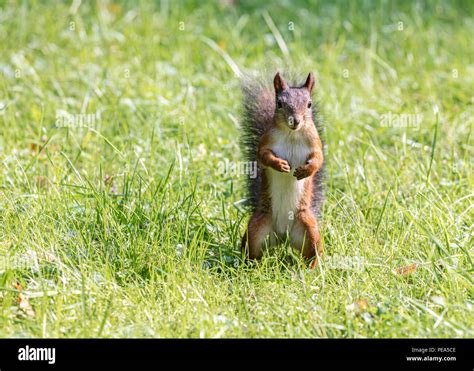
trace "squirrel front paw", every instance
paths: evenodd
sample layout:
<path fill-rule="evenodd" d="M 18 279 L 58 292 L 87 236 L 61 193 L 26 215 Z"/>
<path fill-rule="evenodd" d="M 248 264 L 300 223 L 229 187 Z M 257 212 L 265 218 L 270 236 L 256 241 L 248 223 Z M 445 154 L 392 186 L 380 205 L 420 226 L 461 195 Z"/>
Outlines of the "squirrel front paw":
<path fill-rule="evenodd" d="M 280 159 L 276 164 L 277 165 L 273 168 L 276 170 L 280 172 L 290 173 L 291 168 L 288 162 L 285 160 Z"/>
<path fill-rule="evenodd" d="M 311 170 L 306 166 L 300 166 L 295 170 L 293 175 L 299 180 L 309 177 L 311 174 Z"/>

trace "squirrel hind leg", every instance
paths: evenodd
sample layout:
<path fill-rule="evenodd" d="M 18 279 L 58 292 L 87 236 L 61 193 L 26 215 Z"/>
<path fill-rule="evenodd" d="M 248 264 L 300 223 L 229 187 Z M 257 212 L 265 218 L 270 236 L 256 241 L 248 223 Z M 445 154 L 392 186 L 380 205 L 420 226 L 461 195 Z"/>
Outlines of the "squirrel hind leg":
<path fill-rule="evenodd" d="M 291 243 L 292 247 L 300 251 L 304 258 L 308 260 L 313 259 L 310 265 L 311 268 L 315 268 L 319 259 L 323 252 L 323 242 L 319 231 L 316 217 L 309 211 L 297 213 L 296 222 L 290 234 Z"/>
<path fill-rule="evenodd" d="M 241 250 L 249 260 L 259 260 L 263 255 L 263 248 L 266 242 L 270 239 L 272 232 L 272 226 L 271 215 L 257 211 L 256 211 L 249 220 L 248 227 L 242 238 L 241 245 Z"/>

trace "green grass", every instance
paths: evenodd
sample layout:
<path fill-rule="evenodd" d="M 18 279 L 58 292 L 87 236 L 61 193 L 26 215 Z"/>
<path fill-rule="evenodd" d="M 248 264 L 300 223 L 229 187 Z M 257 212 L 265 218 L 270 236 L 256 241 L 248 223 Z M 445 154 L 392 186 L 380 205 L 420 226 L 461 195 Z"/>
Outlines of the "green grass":
<path fill-rule="evenodd" d="M 84 2 L 79 8 L 63 3 L 2 1 L 0 8 L 0 160 L 0 337 L 473 337 L 473 281 L 473 119 L 474 53 L 472 45 L 473 13 L 472 2 L 381 2 L 311 1 L 307 5 L 284 1 L 265 9 L 265 2 L 242 1 L 235 5 L 185 2 L 139 3 Z M 248 266 L 241 260 L 238 244 L 250 211 L 244 207 L 244 175 L 218 172 L 222 161 L 241 162 L 238 122 L 241 95 L 235 65 L 243 71 L 289 67 L 305 74 L 312 69 L 318 75 L 317 94 L 326 128 L 328 177 L 322 225 L 326 248 L 325 260 L 314 272 L 284 247 L 266 255 L 260 264 Z M 98 114 L 91 131 L 83 127 L 57 128 L 57 109 L 74 114 Z M 389 114 L 423 114 L 419 127 L 386 127 L 381 120 Z M 19 307 L 16 281 L 20 283 L 35 315 Z M 346 269 L 338 260 L 361 261 L 359 269 Z M 417 263 L 417 270 L 403 276 L 396 269 Z"/>

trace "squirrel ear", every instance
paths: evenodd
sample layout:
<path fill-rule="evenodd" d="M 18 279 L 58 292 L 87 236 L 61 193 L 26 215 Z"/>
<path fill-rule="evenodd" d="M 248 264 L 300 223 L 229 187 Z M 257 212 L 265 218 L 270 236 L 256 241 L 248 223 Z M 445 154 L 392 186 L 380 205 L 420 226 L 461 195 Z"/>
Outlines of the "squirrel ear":
<path fill-rule="evenodd" d="M 274 84 L 275 92 L 278 93 L 288 88 L 288 86 L 286 82 L 284 81 L 279 72 L 277 72 L 274 78 Z"/>
<path fill-rule="evenodd" d="M 314 87 L 315 83 L 315 78 L 313 73 L 311 71 L 308 76 L 304 85 L 309 91 L 311 93 Z"/>

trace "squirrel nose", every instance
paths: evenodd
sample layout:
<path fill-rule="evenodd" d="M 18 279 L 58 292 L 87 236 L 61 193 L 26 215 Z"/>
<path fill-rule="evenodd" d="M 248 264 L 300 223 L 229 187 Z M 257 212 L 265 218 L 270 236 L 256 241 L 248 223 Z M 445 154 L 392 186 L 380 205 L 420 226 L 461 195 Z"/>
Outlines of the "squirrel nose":
<path fill-rule="evenodd" d="M 290 127 L 295 128 L 300 124 L 301 120 L 301 118 L 295 115 L 291 115 L 289 119 Z"/>

